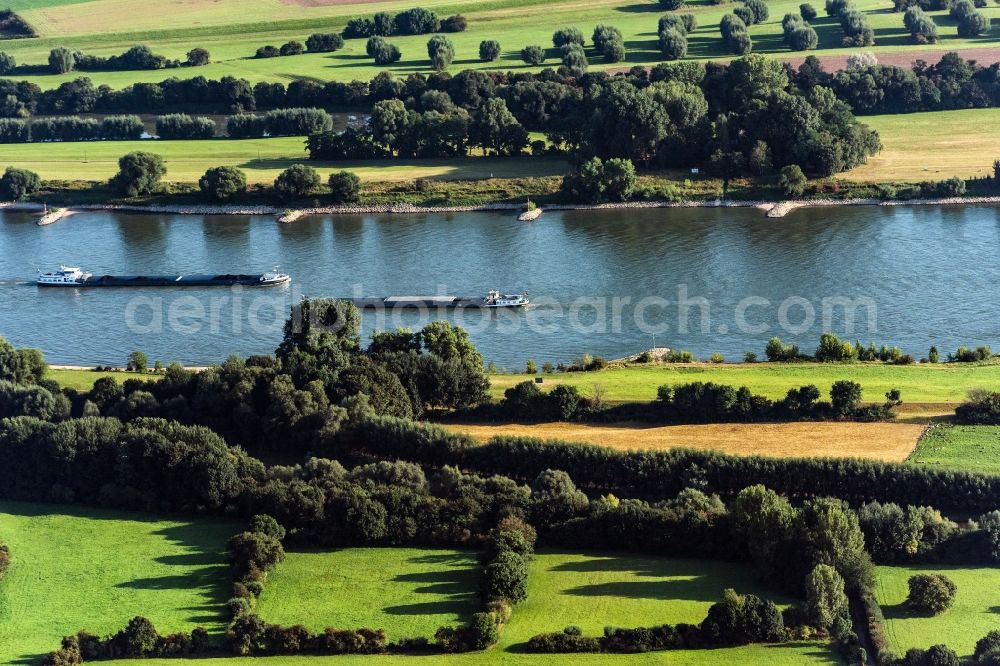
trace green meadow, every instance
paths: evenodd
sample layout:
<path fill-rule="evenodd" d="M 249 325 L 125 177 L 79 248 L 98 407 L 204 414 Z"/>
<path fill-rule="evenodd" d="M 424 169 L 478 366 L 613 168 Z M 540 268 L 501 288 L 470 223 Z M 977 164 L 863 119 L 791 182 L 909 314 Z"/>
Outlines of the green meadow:
<path fill-rule="evenodd" d="M 654 0 L 598 0 L 594 2 L 527 0 L 444 0 L 349 3 L 282 0 L 193 0 L 181 3 L 164 0 L 97 0 L 69 2 L 23 0 L 11 3 L 39 31 L 40 38 L 7 42 L 3 48 L 24 64 L 43 64 L 51 47 L 65 46 L 100 55 L 116 53 L 141 42 L 168 57 L 181 59 L 190 48 L 205 47 L 212 53 L 213 63 L 198 68 L 196 74 L 211 78 L 232 75 L 255 81 L 306 78 L 321 80 L 369 79 L 382 70 L 364 53 L 364 40 L 350 40 L 341 52 L 263 59 L 251 58 L 257 47 L 296 39 L 302 41 L 314 31 L 339 31 L 350 17 L 403 9 L 420 3 L 442 16 L 461 13 L 469 19 L 468 31 L 450 35 L 457 51 L 453 71 L 465 68 L 515 70 L 530 69 L 520 61 L 519 50 L 530 43 L 550 48 L 553 29 L 564 26 L 580 27 L 588 37 L 596 24 L 609 23 L 622 30 L 627 50 L 626 62 L 608 65 L 591 52 L 593 69 L 653 64 L 660 61 L 655 24 L 662 10 Z M 993 46 L 994 34 L 970 39 L 958 37 L 956 23 L 944 12 L 931 12 L 939 26 L 940 40 L 934 45 L 913 45 L 902 23 L 902 14 L 892 12 L 888 0 L 857 0 L 856 5 L 867 14 L 876 34 L 876 46 L 864 49 L 877 53 L 908 52 L 923 54 L 967 47 Z M 729 59 L 718 33 L 718 21 L 733 6 L 696 0 L 683 9 L 696 15 L 699 25 L 689 38 L 689 59 Z M 783 41 L 781 22 L 784 13 L 798 11 L 799 0 L 770 1 L 770 20 L 750 28 L 755 52 L 794 57 L 804 54 L 790 51 Z M 428 36 L 392 37 L 403 53 L 402 60 L 386 69 L 400 75 L 431 71 L 425 47 Z M 139 81 L 155 81 L 178 75 L 194 75 L 194 70 L 165 70 L 130 72 L 95 72 L 88 74 L 95 82 L 117 88 Z M 820 37 L 818 54 L 841 55 L 858 49 L 841 47 L 842 30 L 832 18 L 823 15 L 822 3 L 815 3 L 822 14 L 812 22 Z M 504 49 L 498 62 L 480 63 L 477 44 L 484 39 L 497 39 Z M 80 74 L 37 75 L 26 77 L 46 89 Z M 982 10 L 994 20 L 1000 17 L 1000 8 L 992 5 Z M 558 65 L 554 48 L 544 66 Z"/>
<path fill-rule="evenodd" d="M 360 548 L 329 551 L 288 551 L 283 563 L 269 576 L 258 606 L 259 615 L 270 622 L 287 625 L 302 624 L 314 632 L 330 626 L 341 628 L 385 628 L 390 640 L 420 636 L 431 637 L 439 626 L 463 624 L 474 613 L 480 611 L 478 599 L 479 567 L 475 552 L 405 548 Z"/>
<path fill-rule="evenodd" d="M 536 633 L 562 630 L 566 625 L 577 624 L 588 634 L 601 634 L 605 625 L 640 626 L 679 622 L 698 623 L 727 587 L 762 595 L 784 605 L 791 601 L 754 584 L 748 567 L 709 560 L 693 560 L 606 553 L 571 553 L 542 551 L 534 558 L 529 579 L 528 599 L 515 607 L 511 620 L 503 629 L 498 646 L 485 652 L 460 655 L 353 657 L 281 657 L 253 659 L 264 666 L 368 664 L 390 666 L 408 664 L 434 666 L 570 666 L 643 666 L 657 664 L 720 666 L 737 663 L 770 666 L 840 663 L 835 654 L 820 642 L 771 646 L 759 645 L 728 649 L 659 652 L 633 655 L 534 655 L 523 652 L 523 644 Z M 315 618 L 317 608 L 341 625 L 383 617 L 390 637 L 401 635 L 400 626 L 416 626 L 405 616 L 386 615 L 386 610 L 397 610 L 401 599 L 408 598 L 413 582 L 424 582 L 423 600 L 408 602 L 427 609 L 435 619 L 443 604 L 451 604 L 475 590 L 475 581 L 466 582 L 468 556 L 447 551 L 421 550 L 363 549 L 314 556 L 311 567 L 303 564 L 309 560 L 294 556 L 269 577 L 262 603 L 263 612 L 273 620 L 275 596 L 297 596 L 306 618 Z M 282 590 L 283 569 L 289 563 L 303 575 L 319 575 L 322 579 L 315 589 L 300 581 Z M 327 566 L 341 566 L 336 575 L 351 580 L 372 581 L 375 585 L 344 588 L 327 578 Z M 408 580 L 392 581 L 390 574 L 372 572 L 381 565 L 391 564 L 406 572 Z M 247 660 L 235 659 L 198 660 L 199 666 L 238 666 Z M 311 600 L 307 597 L 336 591 L 352 595 L 349 600 L 327 599 Z M 122 663 L 168 666 L 177 660 L 145 660 Z M 337 621 L 337 611 L 345 602 L 352 605 L 343 616 Z"/>
<path fill-rule="evenodd" d="M 1000 568 L 987 567 L 927 566 L 878 567 L 877 597 L 886 619 L 887 633 L 894 650 L 901 655 L 911 647 L 927 648 L 934 644 L 946 644 L 964 658 L 972 655 L 976 641 L 998 627 L 998 611 L 1000 607 Z M 953 607 L 936 616 L 924 617 L 913 614 L 904 603 L 908 592 L 907 581 L 911 576 L 920 573 L 942 573 L 956 583 L 957 593 Z"/>
<path fill-rule="evenodd" d="M 0 539 L 9 545 L 13 561 L 10 571 L 0 584 L 0 664 L 35 664 L 46 652 L 58 648 L 61 637 L 84 629 L 100 635 L 118 631 L 134 615 L 146 616 L 165 632 L 188 631 L 200 625 L 216 633 L 224 627 L 224 603 L 230 593 L 229 568 L 224 562 L 225 542 L 238 530 L 236 525 L 220 522 L 162 518 L 152 519 L 137 513 L 68 506 L 0 501 Z"/>
<path fill-rule="evenodd" d="M 168 168 L 164 181 L 196 183 L 209 167 L 232 166 L 243 169 L 250 184 L 271 184 L 280 172 L 294 164 L 307 163 L 318 171 L 325 181 L 330 173 L 346 169 L 355 173 L 365 182 L 396 182 L 427 178 L 442 180 L 477 180 L 491 178 L 520 178 L 561 175 L 567 171 L 567 161 L 557 158 L 507 158 L 474 156 L 446 159 L 392 159 L 357 161 L 309 161 L 304 136 L 254 139 L 153 140 L 8 144 L 0 154 L 0 169 L 13 165 L 33 170 L 47 180 L 106 180 L 118 171 L 118 159 L 130 151 L 150 151 L 163 157 Z"/>
<path fill-rule="evenodd" d="M 920 439 L 915 450 L 908 459 L 909 462 L 943 468 L 942 469 L 1000 474 L 1000 426 L 977 426 L 940 424 L 932 428 Z"/>
<path fill-rule="evenodd" d="M 861 363 L 847 364 L 793 363 L 719 364 L 691 364 L 639 365 L 588 372 L 575 372 L 544 375 L 543 388 L 564 384 L 575 386 L 585 395 L 592 395 L 598 386 L 604 399 L 617 402 L 655 400 L 658 386 L 694 382 L 712 382 L 735 386 L 746 386 L 756 393 L 771 398 L 781 398 L 792 388 L 814 383 L 826 396 L 833 382 L 843 379 L 859 382 L 864 390 L 863 400 L 875 402 L 883 400 L 884 393 L 893 388 L 901 389 L 903 403 L 957 403 L 963 401 L 971 388 L 1000 389 L 1000 365 L 946 364 L 922 364 L 907 366 Z M 506 388 L 534 377 L 524 374 L 496 374 L 490 376 L 492 396 L 499 399 Z"/>

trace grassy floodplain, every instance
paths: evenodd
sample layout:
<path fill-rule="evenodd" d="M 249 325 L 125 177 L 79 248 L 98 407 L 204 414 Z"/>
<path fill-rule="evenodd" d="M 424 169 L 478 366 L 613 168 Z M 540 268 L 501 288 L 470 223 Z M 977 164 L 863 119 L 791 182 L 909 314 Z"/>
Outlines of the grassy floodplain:
<path fill-rule="evenodd" d="M 1000 153 L 1000 136 L 986 129 L 996 121 L 997 109 L 968 109 L 962 110 L 868 116 L 860 116 L 859 120 L 878 132 L 884 146 L 881 152 L 869 158 L 867 163 L 844 174 L 844 178 L 859 181 L 886 182 L 940 180 L 956 175 L 965 178 L 992 175 L 992 162 Z"/>
<path fill-rule="evenodd" d="M 293 164 L 306 163 L 317 169 L 325 180 L 329 173 L 346 169 L 358 174 L 363 181 L 400 182 L 421 178 L 474 180 L 490 178 L 518 178 L 562 175 L 567 169 L 566 161 L 558 158 L 485 158 L 480 156 L 446 159 L 395 159 L 333 162 L 309 161 L 304 136 L 257 139 L 157 140 L 6 144 L 0 157 L 0 168 L 16 166 L 33 170 L 47 180 L 106 180 L 117 172 L 119 156 L 138 150 L 153 152 L 164 157 L 168 171 L 164 180 L 172 182 L 196 183 L 208 168 L 216 166 L 235 166 L 245 171 L 250 184 L 271 184 L 280 172 Z"/>
<path fill-rule="evenodd" d="M 363 2 L 317 2 L 306 0 L 189 0 L 185 2 L 125 0 L 19 0 L 11 3 L 37 30 L 41 37 L 4 45 L 22 63 L 44 63 L 51 47 L 65 46 L 100 55 L 117 53 L 136 43 L 144 43 L 170 58 L 181 58 L 193 47 L 206 47 L 213 55 L 213 63 L 198 68 L 197 74 L 212 78 L 230 75 L 255 81 L 312 78 L 323 80 L 369 79 L 382 70 L 364 53 L 364 40 L 349 40 L 342 52 L 263 59 L 251 59 L 256 47 L 304 38 L 315 31 L 339 31 L 350 17 L 386 10 L 395 12 L 420 3 L 444 16 L 461 12 L 470 21 L 467 32 L 450 35 L 457 53 L 452 69 L 530 69 L 519 58 L 520 48 L 533 43 L 551 49 L 545 67 L 559 64 L 550 39 L 555 27 L 577 26 L 588 36 L 596 24 L 610 23 L 622 30 L 627 50 L 626 62 L 609 65 L 590 52 L 592 69 L 653 64 L 661 60 L 655 26 L 662 9 L 653 0 L 598 0 L 594 2 L 527 0 L 448 0 Z M 892 12 L 888 0 L 858 0 L 857 6 L 868 15 L 876 36 L 876 46 L 863 49 L 878 53 L 910 52 L 924 55 L 963 47 L 992 46 L 992 34 L 970 39 L 957 37 L 956 23 L 944 12 L 931 12 L 940 29 L 940 40 L 934 45 L 913 45 L 902 23 L 902 14 Z M 685 10 L 696 14 L 699 26 L 689 38 L 689 59 L 729 59 L 718 33 L 718 21 L 732 7 L 695 0 Z M 755 51 L 780 56 L 801 56 L 785 45 L 780 24 L 783 14 L 798 11 L 799 0 L 780 0 L 770 3 L 770 20 L 750 28 Z M 387 69 L 399 75 L 431 71 L 425 48 L 427 36 L 392 37 L 403 53 L 402 60 Z M 841 46 L 842 30 L 832 18 L 822 15 L 812 22 L 819 35 L 819 54 L 840 55 L 858 50 Z M 118 88 L 135 82 L 161 80 L 178 74 L 178 69 L 147 72 L 91 72 L 94 82 Z M 498 39 L 503 48 L 500 59 L 492 64 L 478 61 L 478 43 L 484 39 Z M 78 74 L 28 76 L 45 89 L 52 87 Z M 1000 8 L 992 5 L 981 11 L 993 19 L 1000 17 Z"/>
<path fill-rule="evenodd" d="M 288 551 L 284 562 L 269 576 L 258 606 L 258 613 L 268 621 L 285 625 L 302 624 L 313 631 L 320 631 L 328 626 L 384 628 L 390 640 L 420 636 L 432 636 L 438 627 L 465 623 L 472 614 L 480 610 L 478 597 L 479 569 L 476 552 L 406 548 L 370 548 L 363 549 Z"/>
<path fill-rule="evenodd" d="M 1000 473 L 1000 426 L 937 425 L 921 438 L 915 450 L 909 458 L 910 462 L 954 470 L 990 473 Z"/>
<path fill-rule="evenodd" d="M 885 392 L 893 388 L 900 388 L 904 404 L 954 405 L 964 400 L 969 390 L 975 388 L 1000 390 L 1000 365 L 950 364 L 923 364 L 908 366 L 860 363 L 847 364 L 793 363 L 719 364 L 696 363 L 692 364 L 641 365 L 590 372 L 558 373 L 544 376 L 543 388 L 564 384 L 575 386 L 586 395 L 592 395 L 596 384 L 602 389 L 604 399 L 612 402 L 645 401 L 655 400 L 657 387 L 664 384 L 673 385 L 698 381 L 748 387 L 753 392 L 774 399 L 783 398 L 788 389 L 808 384 L 816 384 L 827 399 L 830 386 L 837 380 L 845 379 L 859 382 L 864 390 L 864 400 L 875 402 L 881 401 Z M 534 377 L 524 374 L 498 374 L 490 376 L 492 396 L 499 400 L 506 388 Z"/>
<path fill-rule="evenodd" d="M 728 649 L 659 652 L 631 655 L 533 655 L 522 652 L 523 643 L 539 632 L 560 630 L 570 624 L 577 624 L 588 634 L 601 634 L 605 625 L 640 626 L 679 622 L 698 623 L 727 587 L 763 595 L 782 605 L 792 601 L 754 584 L 748 566 L 714 561 L 662 558 L 611 553 L 572 553 L 541 551 L 532 562 L 528 586 L 528 599 L 517 606 L 496 647 L 485 652 L 457 655 L 356 657 L 308 657 L 309 664 L 394 666 L 408 664 L 419 666 L 565 666 L 645 666 L 655 664 L 702 666 L 721 666 L 735 663 L 766 666 L 840 663 L 835 654 L 820 642 L 774 646 L 759 645 Z M 358 591 L 351 600 L 354 607 L 368 607 L 373 614 L 397 599 L 391 587 L 378 586 Z M 353 560 L 361 570 L 347 566 L 340 573 L 352 579 L 370 579 L 368 570 L 387 560 L 385 549 L 365 550 Z M 253 663 L 268 666 L 300 666 L 307 661 L 300 657 L 255 658 Z M 197 660 L 199 666 L 240 666 L 246 659 Z M 177 660 L 147 660 L 114 663 L 156 666 L 177 665 Z M 338 600 L 323 600 L 333 610 Z M 281 567 L 271 576 L 282 577 Z M 392 637 L 392 626 L 385 627 Z"/>
<path fill-rule="evenodd" d="M 887 633 L 895 651 L 900 654 L 912 647 L 927 648 L 934 644 L 946 644 L 963 657 L 971 656 L 976 641 L 997 627 L 997 609 L 1000 604 L 1000 569 L 988 567 L 932 566 L 877 567 L 877 596 L 886 618 Z M 954 606 L 941 614 L 931 617 L 915 616 L 904 604 L 908 592 L 907 580 L 918 573 L 942 573 L 950 578 L 958 585 Z"/>
<path fill-rule="evenodd" d="M 224 627 L 224 603 L 230 594 L 229 568 L 224 561 L 225 542 L 238 531 L 235 525 L 221 522 L 152 518 L 136 513 L 70 506 L 0 501 L 0 539 L 9 545 L 14 564 L 0 585 L 0 664 L 37 663 L 44 654 L 57 647 L 62 636 L 84 629 L 100 634 L 116 631 L 135 615 L 145 615 L 164 631 L 188 631 L 200 625 L 217 632 Z"/>

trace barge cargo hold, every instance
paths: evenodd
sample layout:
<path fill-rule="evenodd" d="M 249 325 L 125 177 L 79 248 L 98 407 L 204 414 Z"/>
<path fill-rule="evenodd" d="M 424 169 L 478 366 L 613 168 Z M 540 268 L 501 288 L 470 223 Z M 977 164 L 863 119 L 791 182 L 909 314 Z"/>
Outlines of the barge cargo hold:
<path fill-rule="evenodd" d="M 77 267 L 61 266 L 59 271 L 39 275 L 36 284 L 47 287 L 205 287 L 228 286 L 273 286 L 288 283 L 291 279 L 288 275 L 272 271 L 257 275 L 245 274 L 145 276 L 126 276 L 104 275 L 98 276 L 82 271 Z"/>
<path fill-rule="evenodd" d="M 528 306 L 530 302 L 527 297 L 527 293 L 517 294 L 502 294 L 496 290 L 490 290 L 486 297 L 432 296 L 392 296 L 381 298 L 349 298 L 345 299 L 361 309 L 368 309 L 387 310 L 413 308 L 423 309 L 440 308 L 515 308 Z"/>

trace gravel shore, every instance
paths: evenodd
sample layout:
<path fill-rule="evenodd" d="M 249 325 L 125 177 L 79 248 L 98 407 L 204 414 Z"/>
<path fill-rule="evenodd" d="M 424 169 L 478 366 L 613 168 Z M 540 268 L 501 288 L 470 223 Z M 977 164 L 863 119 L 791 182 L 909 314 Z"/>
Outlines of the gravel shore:
<path fill-rule="evenodd" d="M 491 204 L 476 206 L 440 206 L 422 207 L 409 204 L 361 205 L 333 206 L 291 210 L 270 206 L 204 205 L 144 205 L 114 204 L 72 206 L 72 211 L 110 211 L 204 215 L 274 215 L 280 222 L 289 223 L 307 216 L 345 214 L 392 214 L 520 211 L 522 204 Z M 592 205 L 578 204 L 554 204 L 545 206 L 544 210 L 588 210 L 710 207 L 708 208 L 759 208 L 770 218 L 780 218 L 799 208 L 817 207 L 873 205 L 888 206 L 1000 204 L 1000 196 L 958 197 L 932 199 L 884 200 L 870 198 L 789 200 L 785 201 L 743 200 L 688 200 L 676 202 L 652 201 L 609 203 Z M 0 209 L 39 212 L 43 209 L 42 205 L 31 203 L 0 203 Z"/>

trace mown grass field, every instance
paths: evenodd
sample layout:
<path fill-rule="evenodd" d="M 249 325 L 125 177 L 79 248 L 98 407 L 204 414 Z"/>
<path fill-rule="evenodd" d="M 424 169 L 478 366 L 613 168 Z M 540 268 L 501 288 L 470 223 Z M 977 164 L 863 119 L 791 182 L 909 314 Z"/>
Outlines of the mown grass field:
<path fill-rule="evenodd" d="M 31 169 L 48 180 L 106 180 L 118 171 L 118 159 L 126 153 L 138 150 L 152 152 L 163 157 L 168 168 L 164 181 L 196 183 L 209 167 L 234 166 L 244 170 L 249 184 L 271 184 L 280 172 L 293 164 L 307 163 L 318 171 L 325 182 L 330 173 L 346 169 L 355 173 L 365 182 L 389 182 L 412 181 L 418 178 L 473 180 L 491 178 L 517 178 L 558 175 L 567 172 L 566 162 L 558 158 L 501 158 L 476 156 L 448 159 L 395 159 L 333 162 L 309 161 L 303 136 L 259 139 L 157 140 L 10 144 L 0 150 L 0 169 L 13 166 Z"/>
<path fill-rule="evenodd" d="M 988 473 L 1000 473 L 1000 426 L 983 426 L 945 425 L 934 426 L 920 441 L 908 461 L 915 463 L 934 466 L 944 469 L 974 471 Z"/>
<path fill-rule="evenodd" d="M 50 368 L 46 371 L 45 378 L 54 380 L 64 387 L 71 388 L 80 392 L 86 392 L 92 390 L 94 382 L 103 377 L 114 377 L 120 384 L 129 379 L 147 377 L 139 373 L 123 372 L 109 372 L 79 369 L 56 369 Z M 155 376 L 149 375 L 150 380 L 156 380 Z"/>
<path fill-rule="evenodd" d="M 339 628 L 384 628 L 390 640 L 420 636 L 432 636 L 439 626 L 463 624 L 481 605 L 478 598 L 479 566 L 475 552 L 405 548 L 373 548 L 330 551 L 290 551 L 281 565 L 269 576 L 257 610 L 268 621 L 285 625 L 302 624 L 316 632 L 333 625 Z"/>
<path fill-rule="evenodd" d="M 969 390 L 975 388 L 1000 389 L 1000 365 L 942 364 L 924 364 L 909 366 L 874 364 L 763 363 L 751 364 L 698 364 L 639 365 L 592 372 L 579 372 L 544 375 L 543 390 L 558 384 L 575 385 L 584 395 L 593 395 L 596 387 L 600 388 L 604 400 L 615 402 L 655 400 L 658 386 L 694 382 L 712 382 L 734 386 L 747 386 L 752 392 L 774 399 L 784 397 L 788 389 L 808 384 L 817 385 L 827 400 L 830 387 L 837 380 L 845 379 L 859 382 L 864 390 L 863 400 L 881 402 L 885 392 L 893 388 L 901 389 L 903 403 L 958 403 L 964 400 Z M 523 374 L 491 375 L 491 393 L 496 400 L 502 397 L 504 390 L 520 382 L 531 380 L 533 376 Z"/>
<path fill-rule="evenodd" d="M 238 530 L 236 525 L 213 521 L 150 519 L 135 513 L 66 506 L 0 501 L 0 539 L 9 545 L 14 562 L 8 574 L 0 584 L 0 664 L 37 663 L 43 654 L 58 647 L 61 637 L 83 629 L 99 634 L 116 631 L 135 615 L 148 616 L 163 632 L 188 631 L 200 625 L 218 632 L 224 620 L 223 604 L 229 595 L 229 568 L 224 562 L 224 543 Z"/>
<path fill-rule="evenodd" d="M 943 566 L 877 567 L 877 597 L 886 618 L 887 632 L 895 652 L 902 654 L 911 647 L 926 648 L 934 644 L 945 643 L 963 657 L 971 657 L 976 641 L 992 630 L 997 629 L 997 613 L 1000 608 L 1000 568 Z M 943 573 L 957 584 L 957 592 L 954 606 L 940 615 L 932 617 L 919 617 L 912 614 L 904 603 L 908 593 L 907 582 L 909 577 L 919 573 Z"/>
<path fill-rule="evenodd" d="M 446 426 L 454 431 L 467 433 L 482 442 L 499 435 L 520 436 L 597 444 L 623 450 L 664 450 L 678 447 L 716 451 L 737 455 L 760 455 L 780 457 L 860 457 L 902 463 L 911 453 L 925 427 L 919 424 L 899 423 L 835 423 L 831 422 L 654 426 L 647 424 L 624 424 L 604 425 L 557 422 L 540 424 L 456 424 Z"/>
<path fill-rule="evenodd" d="M 460 12 L 470 20 L 468 32 L 451 35 L 457 53 L 452 68 L 530 69 L 520 61 L 519 50 L 530 43 L 550 48 L 553 29 L 563 26 L 577 26 L 588 36 L 597 23 L 610 23 L 622 30 L 627 50 L 626 62 L 607 65 L 591 52 L 592 69 L 660 62 L 655 23 L 662 11 L 654 0 L 597 0 L 593 2 L 529 0 L 431 0 L 415 4 L 411 0 L 361 3 L 307 0 L 38 0 L 21 0 L 10 3 L 39 31 L 41 38 L 13 41 L 3 46 L 22 63 L 44 63 L 49 49 L 61 45 L 103 55 L 119 52 L 136 43 L 145 43 L 169 58 L 182 58 L 193 47 L 206 47 L 213 55 L 213 63 L 197 69 L 197 74 L 211 78 L 232 75 L 255 81 L 312 78 L 320 80 L 369 79 L 381 70 L 364 53 L 364 40 L 350 40 L 341 52 L 255 60 L 251 57 L 258 46 L 305 38 L 314 31 L 339 31 L 351 16 L 370 15 L 379 10 L 397 11 L 420 3 L 443 16 Z M 997 28 L 980 38 L 958 38 L 955 22 L 944 12 L 931 13 L 939 26 L 940 40 L 935 45 L 914 46 L 903 27 L 901 13 L 892 13 L 889 0 L 859 0 L 856 4 L 869 16 L 878 43 L 869 49 L 877 53 L 908 52 L 923 54 L 965 47 L 992 46 Z M 689 38 L 689 59 L 728 59 L 718 32 L 718 21 L 732 7 L 695 0 L 684 9 L 697 15 L 699 26 Z M 798 57 L 784 44 L 780 22 L 786 12 L 798 11 L 799 0 L 771 1 L 769 21 L 750 28 L 755 52 Z M 400 75 L 430 71 L 425 36 L 392 37 L 403 53 L 402 60 L 387 69 Z M 162 80 L 191 70 L 162 70 L 141 72 L 91 72 L 93 80 L 117 88 L 138 81 Z M 857 50 L 841 47 L 842 30 L 831 18 L 822 15 L 812 22 L 819 35 L 819 54 L 837 55 Z M 504 52 L 495 64 L 478 61 L 478 42 L 487 38 L 500 40 Z M 77 74 L 27 77 L 47 89 Z M 992 5 L 982 10 L 994 20 L 1000 16 L 1000 8 Z M 558 65 L 554 48 L 544 66 Z"/>
<path fill-rule="evenodd" d="M 995 122 L 997 115 L 996 109 L 970 109 L 951 111 L 872 116 L 865 116 L 858 119 L 876 130 L 880 136 L 885 149 L 869 159 L 868 163 L 845 173 L 843 177 L 850 180 L 870 182 L 917 182 L 925 180 L 935 181 L 957 175 L 964 178 L 992 175 L 992 162 L 1000 153 L 1000 135 L 987 129 Z"/>
<path fill-rule="evenodd" d="M 588 634 L 601 634 L 605 625 L 640 626 L 679 622 L 698 623 L 727 587 L 763 595 L 782 604 L 791 601 L 753 584 L 749 569 L 741 565 L 712 561 L 661 558 L 607 553 L 589 554 L 540 552 L 532 562 L 527 601 L 518 605 L 501 635 L 500 643 L 490 651 L 460 655 L 361 657 L 309 657 L 308 664 L 339 664 L 478 666 L 494 665 L 509 666 L 643 666 L 657 664 L 700 666 L 721 666 L 735 663 L 765 666 L 840 663 L 824 644 L 812 643 L 777 646 L 752 646 L 732 649 L 662 652 L 633 655 L 535 655 L 523 653 L 523 644 L 533 635 L 545 631 L 558 631 L 570 624 L 577 624 Z M 351 600 L 354 605 L 382 608 L 395 593 L 389 587 L 359 589 Z M 343 574 L 352 578 L 368 578 L 368 570 L 382 560 L 379 555 L 369 560 L 358 558 L 355 565 L 362 570 L 344 568 Z M 278 657 L 253 660 L 265 666 L 300 666 L 307 661 L 301 658 Z M 199 666 L 238 666 L 246 660 L 232 659 L 198 660 Z M 145 660 L 141 662 L 115 662 L 161 666 L 178 663 L 174 660 Z"/>

